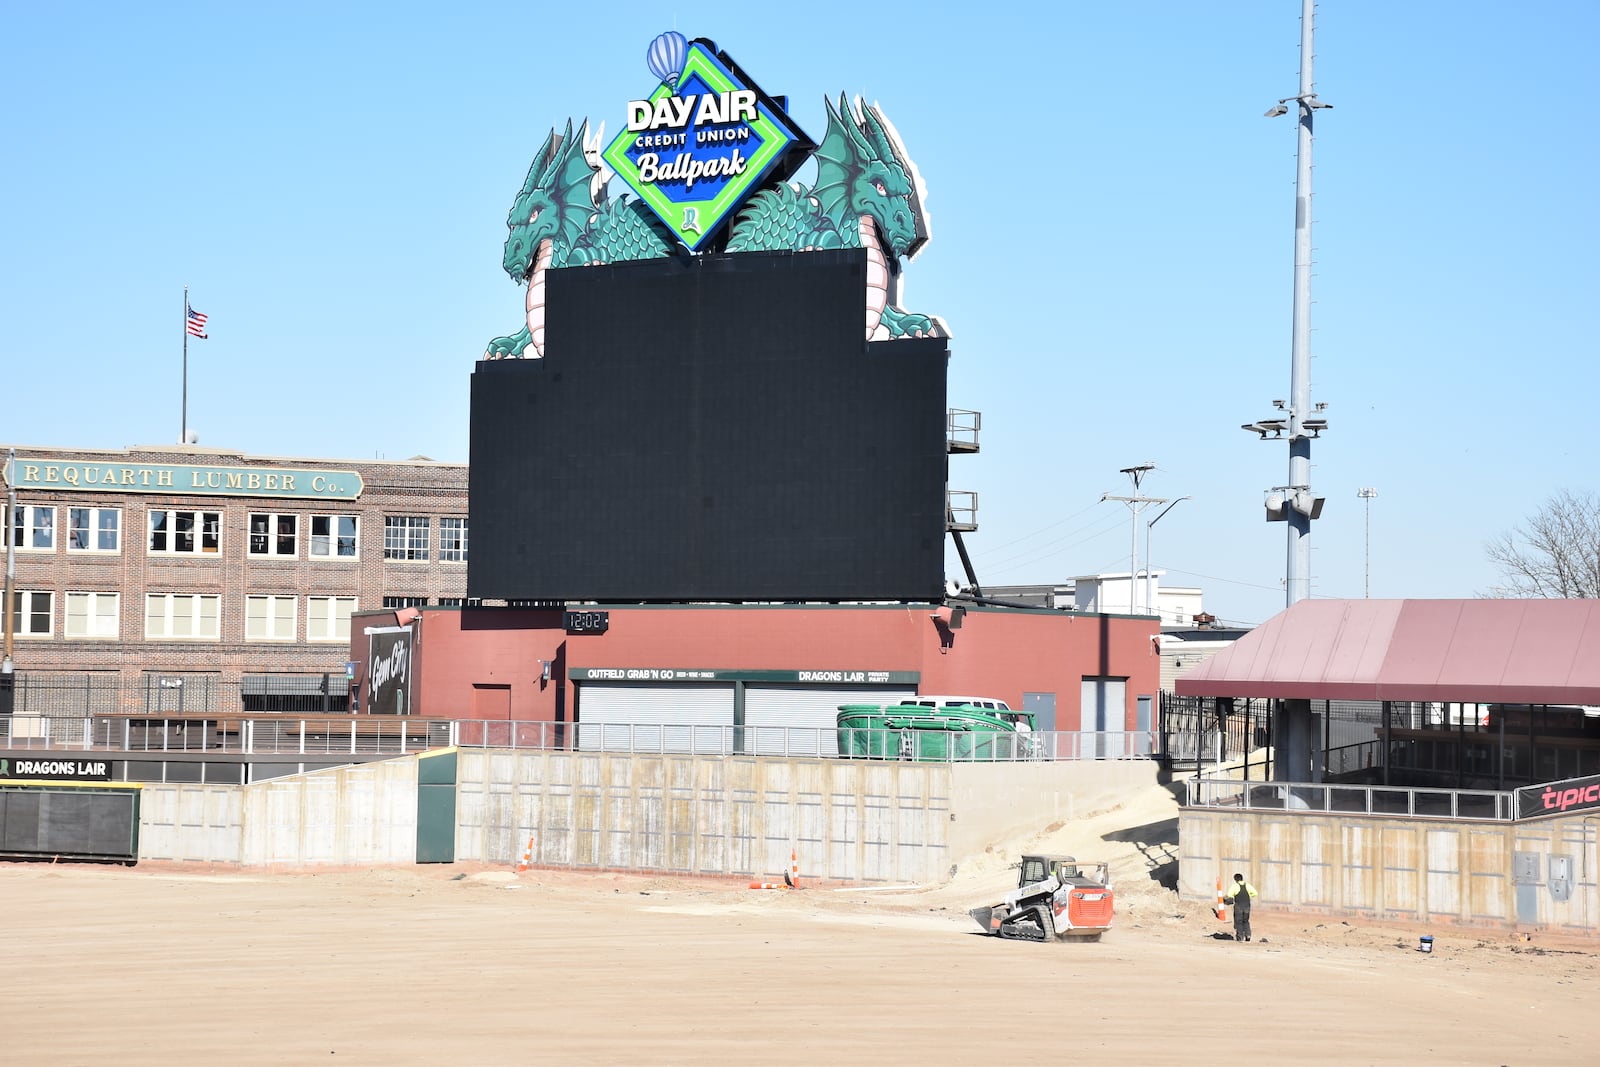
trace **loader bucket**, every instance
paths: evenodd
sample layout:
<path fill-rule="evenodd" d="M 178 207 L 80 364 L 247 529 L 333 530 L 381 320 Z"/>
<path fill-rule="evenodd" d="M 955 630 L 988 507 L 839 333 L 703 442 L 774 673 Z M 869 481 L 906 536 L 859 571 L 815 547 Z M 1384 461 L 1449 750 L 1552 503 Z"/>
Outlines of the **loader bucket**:
<path fill-rule="evenodd" d="M 992 935 L 998 933 L 1000 922 L 1000 918 L 994 907 L 980 907 L 969 910 L 969 914 L 985 932 Z"/>

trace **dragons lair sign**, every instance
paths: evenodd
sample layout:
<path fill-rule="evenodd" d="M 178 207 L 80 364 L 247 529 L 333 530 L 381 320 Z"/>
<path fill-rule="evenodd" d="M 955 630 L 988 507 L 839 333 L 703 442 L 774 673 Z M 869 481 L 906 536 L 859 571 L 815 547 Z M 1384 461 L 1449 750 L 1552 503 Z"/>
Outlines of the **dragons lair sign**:
<path fill-rule="evenodd" d="M 787 98 L 769 97 L 711 42 L 668 31 L 651 42 L 645 61 L 659 83 L 650 96 L 628 102 L 622 132 L 607 145 L 604 122 L 593 132 L 587 121 L 549 131 L 508 214 L 502 268 L 517 285 L 526 285 L 524 325 L 516 333 L 489 341 L 483 359 L 538 358 L 545 356 L 546 280 L 552 270 L 694 254 L 859 249 L 865 251 L 865 340 L 950 335 L 938 317 L 906 310 L 900 305 L 903 262 L 915 258 L 930 238 L 922 179 L 894 128 L 876 105 L 825 98 L 828 127 L 820 144 L 813 144 L 788 116 Z M 789 180 L 808 159 L 815 163 L 815 178 L 809 185 Z M 613 199 L 607 191 L 613 176 L 630 190 Z"/>

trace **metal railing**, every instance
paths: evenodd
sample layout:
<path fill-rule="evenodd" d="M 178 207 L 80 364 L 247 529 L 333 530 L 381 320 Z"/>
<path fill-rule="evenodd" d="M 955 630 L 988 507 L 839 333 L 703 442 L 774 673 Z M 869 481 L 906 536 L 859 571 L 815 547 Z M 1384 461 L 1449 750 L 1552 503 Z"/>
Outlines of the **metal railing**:
<path fill-rule="evenodd" d="M 1318 813 L 1360 814 L 1440 819 L 1463 819 L 1509 821 L 1515 819 L 1515 794 L 1511 792 L 1408 788 L 1377 786 L 1274 782 L 1250 782 L 1213 778 L 1187 779 L 1187 806 Z"/>
<path fill-rule="evenodd" d="M 1026 732 L 1022 733 L 670 724 L 569 724 L 544 721 L 442 720 L 400 716 L 199 718 L 15 716 L 0 718 L 0 750 L 81 751 L 137 753 L 363 755 L 399 754 L 446 746 L 537 750 L 758 755 L 806 758 L 851 758 L 937 762 L 1011 762 L 1146 759 L 1156 756 L 1158 735 L 1150 731 L 1108 732 Z"/>
<path fill-rule="evenodd" d="M 21 716 L 73 717 L 129 715 L 192 720 L 247 716 L 349 713 L 353 695 L 344 673 L 247 675 L 231 682 L 205 672 L 150 673 L 128 681 L 108 673 L 49 674 L 17 672 L 12 711 Z"/>
<path fill-rule="evenodd" d="M 360 716 L 331 720 L 298 719 L 290 716 L 251 719 L 64 717 L 26 716 L 0 717 L 0 749 L 139 753 L 158 756 L 164 753 L 225 754 L 379 755 L 415 752 L 450 744 L 451 722 L 390 717 Z"/>
<path fill-rule="evenodd" d="M 975 451 L 978 447 L 981 428 L 981 413 L 966 409 L 949 408 L 947 412 L 947 441 L 954 449 Z"/>
<path fill-rule="evenodd" d="M 452 743 L 462 747 L 653 753 L 741 754 L 809 758 L 858 758 L 939 762 L 998 762 L 1145 759 L 1158 755 L 1155 731 L 1004 733 L 886 729 L 667 724 L 572 724 L 462 720 L 453 723 Z"/>
<path fill-rule="evenodd" d="M 1324 773 L 1331 776 L 1353 774 L 1382 769 L 1384 748 L 1380 740 L 1372 740 L 1347 745 L 1327 750 L 1324 754 Z"/>
<path fill-rule="evenodd" d="M 973 531 L 977 529 L 976 513 L 978 504 L 978 497 L 976 491 L 962 490 L 947 490 L 947 530 Z"/>

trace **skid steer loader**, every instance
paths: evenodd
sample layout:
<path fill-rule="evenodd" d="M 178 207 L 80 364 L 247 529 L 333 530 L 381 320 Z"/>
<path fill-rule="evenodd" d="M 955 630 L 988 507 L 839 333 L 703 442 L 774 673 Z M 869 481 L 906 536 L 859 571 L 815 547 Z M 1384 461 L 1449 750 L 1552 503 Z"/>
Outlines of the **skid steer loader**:
<path fill-rule="evenodd" d="M 1007 939 L 1045 942 L 1055 940 L 1078 940 L 1097 941 L 1112 924 L 1114 896 L 1107 863 L 1080 863 L 1068 855 L 1024 855 L 1020 864 L 1018 888 L 1007 894 L 1000 904 L 972 909 L 969 913 L 987 933 Z"/>

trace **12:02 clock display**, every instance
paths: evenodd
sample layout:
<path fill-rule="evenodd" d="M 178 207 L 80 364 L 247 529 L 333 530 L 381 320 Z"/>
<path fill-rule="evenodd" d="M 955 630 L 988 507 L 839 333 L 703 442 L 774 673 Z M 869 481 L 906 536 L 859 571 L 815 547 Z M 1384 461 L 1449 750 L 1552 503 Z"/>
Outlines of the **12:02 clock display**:
<path fill-rule="evenodd" d="M 564 628 L 568 634 L 576 635 L 585 634 L 603 634 L 609 629 L 609 612 L 604 610 L 569 610 L 564 612 Z"/>

